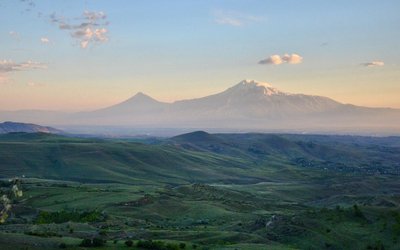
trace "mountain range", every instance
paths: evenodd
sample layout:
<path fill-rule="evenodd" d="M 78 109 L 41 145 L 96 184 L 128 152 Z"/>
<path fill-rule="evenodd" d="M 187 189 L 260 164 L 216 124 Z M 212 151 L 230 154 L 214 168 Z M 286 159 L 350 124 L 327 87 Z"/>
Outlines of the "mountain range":
<path fill-rule="evenodd" d="M 177 101 L 172 103 L 160 102 L 141 92 L 118 104 L 105 108 L 88 112 L 66 113 L 47 111 L 26 111 L 0 112 L 0 120 L 12 120 L 61 126 L 68 131 L 68 126 L 85 126 L 86 130 L 90 127 L 102 126 L 140 128 L 169 128 L 180 129 L 191 128 L 231 132 L 236 131 L 256 131 L 265 132 L 278 131 L 320 133 L 400 134 L 400 110 L 388 108 L 370 108 L 341 103 L 326 97 L 310 95 L 286 93 L 275 88 L 268 84 L 250 80 L 244 80 L 220 93 L 200 98 Z"/>

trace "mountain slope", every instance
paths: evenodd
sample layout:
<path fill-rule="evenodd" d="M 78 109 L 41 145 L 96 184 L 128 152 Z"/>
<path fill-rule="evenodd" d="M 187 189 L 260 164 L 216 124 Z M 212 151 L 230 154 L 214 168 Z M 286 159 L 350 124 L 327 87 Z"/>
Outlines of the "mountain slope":
<path fill-rule="evenodd" d="M 194 115 L 199 120 L 205 120 L 210 119 L 215 120 L 238 119 L 256 119 L 261 120 L 275 118 L 286 118 L 294 115 L 298 116 L 318 112 L 325 112 L 343 105 L 328 98 L 316 96 L 311 96 L 299 94 L 290 94 L 282 92 L 265 83 L 257 82 L 253 80 L 244 80 L 223 92 L 213 95 L 197 99 L 180 101 L 173 103 L 173 106 L 182 113 L 187 115 L 196 111 Z"/>
<path fill-rule="evenodd" d="M 18 132 L 31 133 L 39 133 L 37 132 L 44 133 L 53 133 L 55 134 L 62 133 L 62 131 L 51 127 L 47 127 L 34 124 L 25 123 L 11 122 L 3 122 L 5 123 L 0 123 L 0 134 L 7 133 L 14 133 Z"/>

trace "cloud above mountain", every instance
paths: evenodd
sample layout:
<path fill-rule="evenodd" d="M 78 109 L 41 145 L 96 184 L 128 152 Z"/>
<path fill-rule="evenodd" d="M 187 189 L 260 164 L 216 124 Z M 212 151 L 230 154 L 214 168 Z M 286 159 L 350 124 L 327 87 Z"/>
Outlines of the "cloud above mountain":
<path fill-rule="evenodd" d="M 56 24 L 60 30 L 64 30 L 69 31 L 70 36 L 74 39 L 76 39 L 81 48 L 86 49 L 92 44 L 97 44 L 106 42 L 109 40 L 107 27 L 109 23 L 107 20 L 107 16 L 104 12 L 100 11 L 84 11 L 80 17 L 69 19 L 62 17 L 60 17 L 55 14 L 50 15 L 50 19 L 52 23 Z"/>
<path fill-rule="evenodd" d="M 293 64 L 298 64 L 302 63 L 303 57 L 299 56 L 301 55 L 296 54 L 292 53 L 294 54 L 285 54 L 281 56 L 282 55 L 272 55 L 267 58 L 263 59 L 258 62 L 258 64 L 274 65 L 278 65 L 286 63 Z"/>
<path fill-rule="evenodd" d="M 384 62 L 382 61 L 370 61 L 372 62 L 361 63 L 362 66 L 369 67 L 380 67 L 384 66 Z"/>

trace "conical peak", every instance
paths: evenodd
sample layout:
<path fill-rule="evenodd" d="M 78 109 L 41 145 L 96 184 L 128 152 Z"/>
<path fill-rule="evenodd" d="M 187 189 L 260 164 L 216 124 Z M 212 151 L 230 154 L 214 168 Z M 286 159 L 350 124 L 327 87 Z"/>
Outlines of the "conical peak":
<path fill-rule="evenodd" d="M 123 102 L 121 103 L 153 103 L 157 102 L 158 104 L 158 101 L 151 97 L 147 95 L 142 92 L 139 92 L 135 94 L 135 95 Z"/>

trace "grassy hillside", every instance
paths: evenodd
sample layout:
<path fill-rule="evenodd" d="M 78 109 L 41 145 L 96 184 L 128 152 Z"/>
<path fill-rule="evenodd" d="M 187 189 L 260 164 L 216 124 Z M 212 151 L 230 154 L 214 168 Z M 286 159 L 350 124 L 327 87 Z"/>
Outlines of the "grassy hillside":
<path fill-rule="evenodd" d="M 8 134 L 0 136 L 0 175 L 5 178 L 26 175 L 22 180 L 23 197 L 15 200 L 10 218 L 0 226 L 0 245 L 2 249 L 47 249 L 65 247 L 69 249 L 87 249 L 80 245 L 84 239 L 105 241 L 105 245 L 96 249 L 400 249 L 400 229 L 399 138 L 386 138 L 253 134 L 208 134 L 204 132 L 196 132 L 147 144 L 130 140 L 83 139 L 44 134 Z M 2 193 L 11 188 L 10 183 L 6 180 L 0 182 Z M 128 247 L 124 242 L 132 240 L 133 247 Z"/>
<path fill-rule="evenodd" d="M 232 159 L 232 157 L 178 149 L 174 147 L 161 145 L 148 145 L 139 143 L 118 141 L 70 138 L 53 135 L 39 134 L 33 135 L 9 134 L 0 138 L 0 149 L 2 159 L 0 163 L 0 176 L 5 177 L 19 176 L 24 175 L 28 177 L 68 180 L 73 180 L 85 182 L 111 182 L 152 184 L 156 183 L 175 184 L 210 181 L 215 182 L 222 181 L 237 182 L 244 181 L 257 182 L 260 178 L 256 174 L 246 171 L 249 164 L 245 159 Z"/>

